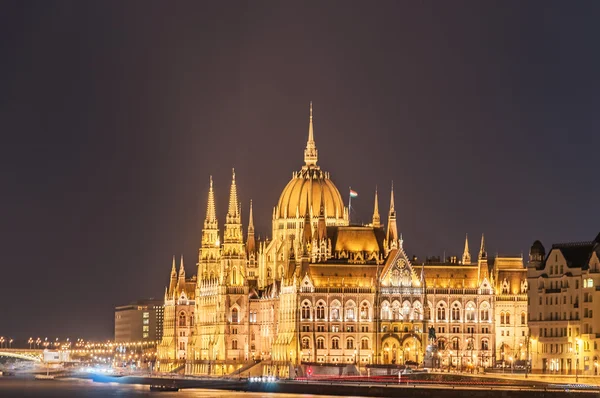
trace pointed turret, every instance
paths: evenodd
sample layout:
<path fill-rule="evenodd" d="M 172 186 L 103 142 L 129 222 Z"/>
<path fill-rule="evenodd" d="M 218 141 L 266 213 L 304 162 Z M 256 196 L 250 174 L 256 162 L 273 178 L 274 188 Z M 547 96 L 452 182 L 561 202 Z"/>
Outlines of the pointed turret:
<path fill-rule="evenodd" d="M 388 222 L 386 238 L 387 246 L 389 250 L 398 248 L 398 234 L 396 222 L 396 216 L 394 200 L 393 183 L 392 183 L 390 201 L 390 206 L 388 218 Z"/>
<path fill-rule="evenodd" d="M 215 200 L 214 196 L 213 183 L 212 176 L 210 176 L 210 184 L 207 205 L 207 209 L 206 216 L 204 224 L 205 228 L 208 228 L 209 226 L 216 225 L 217 221 L 216 216 Z"/>
<path fill-rule="evenodd" d="M 250 202 L 249 218 L 248 231 L 248 235 L 246 245 L 247 252 L 248 254 L 253 253 L 256 251 L 254 231 L 253 215 L 253 211 L 252 200 Z"/>
<path fill-rule="evenodd" d="M 227 216 L 230 217 L 239 217 L 239 209 L 237 191 L 235 176 L 235 171 L 236 170 L 232 169 L 232 181 L 230 190 L 230 194 L 228 211 Z"/>
<path fill-rule="evenodd" d="M 479 259 L 487 258 L 487 253 L 485 249 L 485 240 L 483 232 L 482 235 L 480 248 L 479 255 Z"/>
<path fill-rule="evenodd" d="M 180 266 L 178 278 L 178 284 L 179 288 L 183 288 L 185 285 L 185 276 L 184 259 L 182 254 L 180 262 Z"/>
<path fill-rule="evenodd" d="M 202 233 L 202 240 L 199 253 L 198 274 L 198 279 L 209 278 L 211 274 L 214 276 L 218 274 L 218 266 L 220 254 L 220 241 L 219 236 L 218 221 L 216 216 L 215 199 L 212 176 L 210 176 L 209 189 L 208 195 L 206 216 Z"/>
<path fill-rule="evenodd" d="M 468 237 L 468 233 L 467 235 L 466 233 L 464 250 L 462 258 L 462 264 L 470 264 L 471 262 L 471 257 L 469 252 Z"/>
<path fill-rule="evenodd" d="M 372 220 L 373 227 L 377 228 L 381 227 L 379 210 L 378 205 L 378 195 L 377 188 L 376 186 L 375 195 L 374 206 L 374 210 Z"/>
<path fill-rule="evenodd" d="M 484 234 L 482 234 L 480 249 L 478 257 L 478 279 L 480 283 L 489 276 L 488 267 L 489 267 L 488 263 L 487 254 L 485 248 L 485 243 Z"/>
<path fill-rule="evenodd" d="M 319 242 L 327 238 L 326 219 L 324 201 L 324 197 L 323 190 L 321 190 L 321 197 L 319 215 L 317 225 L 317 237 Z"/>
<path fill-rule="evenodd" d="M 170 278 L 170 282 L 168 292 L 169 295 L 173 295 L 172 294 L 176 287 L 177 282 L 177 278 L 176 265 L 175 256 L 173 256 L 172 264 L 172 268 Z"/>
<path fill-rule="evenodd" d="M 314 139 L 313 124 L 313 118 L 312 101 L 310 102 L 309 121 L 309 127 L 308 138 L 306 146 L 304 153 L 304 159 L 306 167 L 316 166 L 318 158 L 318 153 Z"/>

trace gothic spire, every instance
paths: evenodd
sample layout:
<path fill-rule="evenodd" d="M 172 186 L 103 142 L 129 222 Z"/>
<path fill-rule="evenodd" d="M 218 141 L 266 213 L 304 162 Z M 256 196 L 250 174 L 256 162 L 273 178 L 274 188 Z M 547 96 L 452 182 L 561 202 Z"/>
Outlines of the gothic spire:
<path fill-rule="evenodd" d="M 304 153 L 304 157 L 305 165 L 310 167 L 311 166 L 316 166 L 317 161 L 318 157 L 318 153 L 314 139 L 313 122 L 312 100 L 310 103 L 309 118 L 309 127 L 308 138 L 306 146 Z"/>
<path fill-rule="evenodd" d="M 255 243 L 254 230 L 253 217 L 253 213 L 252 200 L 250 200 L 249 220 L 248 229 L 248 236 L 246 246 L 248 254 L 252 253 L 256 251 Z"/>
<path fill-rule="evenodd" d="M 173 256 L 172 267 L 170 278 L 170 282 L 168 292 L 170 296 L 176 287 L 177 281 L 176 263 L 175 256 Z"/>
<path fill-rule="evenodd" d="M 374 209 L 372 221 L 373 227 L 378 228 L 381 226 L 380 220 L 380 216 L 378 206 L 378 197 L 377 186 L 375 192 Z"/>
<path fill-rule="evenodd" d="M 327 238 L 326 223 L 325 216 L 324 193 L 322 188 L 321 192 L 320 207 L 317 225 L 317 237 L 319 241 L 319 242 Z"/>
<path fill-rule="evenodd" d="M 182 254 L 181 258 L 179 274 L 177 284 L 177 288 L 178 294 L 185 289 L 185 273 L 183 256 Z"/>
<path fill-rule="evenodd" d="M 398 247 L 398 234 L 396 222 L 396 214 L 394 204 L 393 181 L 392 183 L 390 201 L 390 206 L 388 218 L 388 223 L 387 230 L 386 239 L 388 246 L 387 246 L 390 250 Z"/>
<path fill-rule="evenodd" d="M 182 278 L 186 279 L 185 278 L 184 259 L 183 255 L 181 255 L 181 256 L 180 265 L 179 276 L 180 280 Z"/>
<path fill-rule="evenodd" d="M 485 240 L 483 232 L 482 235 L 480 248 L 479 255 L 479 259 L 487 258 L 487 254 L 485 248 Z"/>
<path fill-rule="evenodd" d="M 236 170 L 232 169 L 232 181 L 230 191 L 229 206 L 227 216 L 230 217 L 239 217 L 239 210 L 237 192 L 235 177 L 235 171 Z"/>
<path fill-rule="evenodd" d="M 468 237 L 468 233 L 467 235 L 466 233 L 464 250 L 462 258 L 462 264 L 470 264 L 471 262 L 471 257 L 469 252 Z"/>
<path fill-rule="evenodd" d="M 216 217 L 215 200 L 214 195 L 212 175 L 211 174 L 210 179 L 209 193 L 208 196 L 207 209 L 205 223 L 205 228 L 208 228 L 209 225 L 216 225 L 217 221 Z"/>

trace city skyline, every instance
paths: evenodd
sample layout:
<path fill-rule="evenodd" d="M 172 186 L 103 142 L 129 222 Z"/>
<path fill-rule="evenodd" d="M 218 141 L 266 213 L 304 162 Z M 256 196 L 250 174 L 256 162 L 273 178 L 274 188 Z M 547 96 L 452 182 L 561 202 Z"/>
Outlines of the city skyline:
<path fill-rule="evenodd" d="M 0 334 L 26 340 L 29 336 L 110 338 L 114 307 L 146 297 L 162 298 L 173 256 L 185 255 L 187 275 L 194 275 L 210 174 L 214 180 L 218 220 L 225 220 L 231 171 L 235 167 L 245 232 L 249 203 L 252 198 L 257 237 L 270 235 L 270 216 L 285 183 L 301 163 L 307 129 L 309 100 L 314 102 L 315 137 L 322 167 L 330 171 L 347 207 L 349 186 L 360 195 L 352 202 L 357 221 L 369 222 L 377 185 L 381 215 L 387 214 L 391 180 L 394 184 L 399 227 L 408 256 L 461 255 L 466 232 L 474 255 L 481 233 L 485 233 L 489 253 L 524 255 L 536 238 L 546 245 L 561 241 L 587 241 L 599 231 L 593 208 L 600 189 L 596 182 L 598 135 L 598 56 L 585 49 L 594 48 L 596 10 L 546 3 L 542 14 L 540 4 L 470 5 L 471 12 L 447 5 L 385 3 L 377 10 L 331 3 L 318 7 L 264 4 L 232 10 L 218 5 L 190 4 L 165 17 L 154 4 L 143 11 L 129 3 L 119 7 L 100 4 L 32 4 L 14 2 L 0 15 L 1 47 L 7 61 L 0 65 L 0 76 L 6 88 L 0 102 L 0 129 L 9 137 L 4 162 L 3 278 L 0 284 L 0 307 L 5 315 Z"/>

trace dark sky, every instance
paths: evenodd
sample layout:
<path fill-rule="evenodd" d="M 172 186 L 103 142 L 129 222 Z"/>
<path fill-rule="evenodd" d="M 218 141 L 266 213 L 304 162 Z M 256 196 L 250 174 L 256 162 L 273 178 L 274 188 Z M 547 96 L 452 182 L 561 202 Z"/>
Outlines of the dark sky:
<path fill-rule="evenodd" d="M 557 241 L 590 240 L 599 232 L 600 58 L 598 47 L 600 10 L 598 2 L 479 2 L 353 2 L 347 0 L 320 2 L 99 2 L 2 1 L 0 16 L 0 175 L 2 179 L 0 237 L 0 335 L 26 338 L 30 336 L 112 338 L 113 306 L 144 297 L 162 297 L 173 255 L 185 254 L 187 273 L 194 274 L 210 173 L 214 178 L 220 222 L 224 221 L 232 166 L 236 172 L 245 221 L 253 198 L 257 233 L 270 234 L 271 211 L 293 171 L 301 168 L 308 123 L 308 102 L 313 100 L 319 164 L 330 173 L 346 201 L 349 185 L 358 192 L 355 220 L 369 221 L 375 184 L 379 186 L 382 219 L 388 212 L 390 180 L 394 181 L 399 226 L 409 255 L 429 256 L 461 252 L 465 233 L 471 236 L 472 255 L 476 254 L 480 233 L 485 232 L 490 254 L 526 254 L 533 240 L 540 239 L 547 245 Z"/>

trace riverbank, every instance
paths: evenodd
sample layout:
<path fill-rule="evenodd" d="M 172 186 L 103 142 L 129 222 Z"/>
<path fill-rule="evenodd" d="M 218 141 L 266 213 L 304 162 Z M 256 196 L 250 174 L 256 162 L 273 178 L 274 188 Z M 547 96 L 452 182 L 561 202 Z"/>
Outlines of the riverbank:
<path fill-rule="evenodd" d="M 447 398 L 462 397 L 466 394 L 473 398 L 494 397 L 536 398 L 541 397 L 563 397 L 566 392 L 580 396 L 598 395 L 598 390 L 587 388 L 581 384 L 578 389 L 573 385 L 560 385 L 544 383 L 537 381 L 527 382 L 514 380 L 510 381 L 505 379 L 496 381 L 490 377 L 486 377 L 484 382 L 481 378 L 467 378 L 467 380 L 456 380 L 445 383 L 440 380 L 407 380 L 401 383 L 393 379 L 381 382 L 336 380 L 302 381 L 252 381 L 235 379 L 215 378 L 198 379 L 194 378 L 160 378 L 125 376 L 117 377 L 102 375 L 93 375 L 91 380 L 101 383 L 118 383 L 144 385 L 158 384 L 163 383 L 167 380 L 182 389 L 204 389 L 264 393 L 329 395 L 336 396 L 400 397 L 430 398 L 433 393 L 436 397 Z"/>

